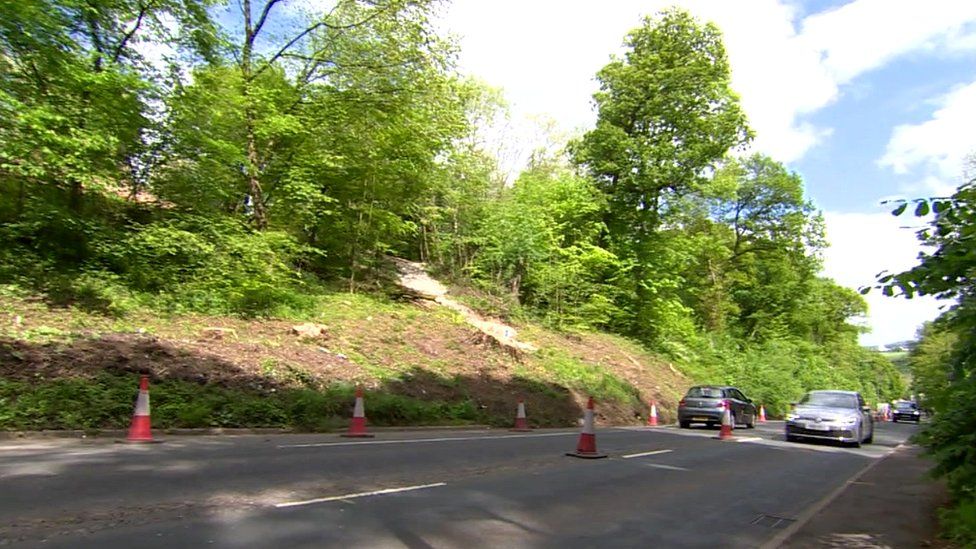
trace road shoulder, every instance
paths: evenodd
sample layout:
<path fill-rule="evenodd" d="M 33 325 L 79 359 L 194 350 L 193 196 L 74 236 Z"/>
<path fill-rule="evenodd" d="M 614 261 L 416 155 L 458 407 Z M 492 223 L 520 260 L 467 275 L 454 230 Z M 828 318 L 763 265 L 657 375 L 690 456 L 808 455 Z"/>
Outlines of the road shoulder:
<path fill-rule="evenodd" d="M 932 479 L 928 473 L 932 466 L 931 462 L 922 456 L 922 448 L 906 443 L 855 478 L 827 505 L 803 524 L 778 547 L 793 549 L 857 547 L 867 548 L 949 547 L 938 538 L 937 509 L 947 503 L 947 493 L 943 483 Z"/>

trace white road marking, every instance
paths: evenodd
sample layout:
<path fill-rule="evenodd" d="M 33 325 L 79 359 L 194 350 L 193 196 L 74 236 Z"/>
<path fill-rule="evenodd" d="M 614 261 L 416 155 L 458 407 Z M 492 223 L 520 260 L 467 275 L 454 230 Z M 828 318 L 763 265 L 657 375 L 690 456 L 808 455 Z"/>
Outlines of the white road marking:
<path fill-rule="evenodd" d="M 753 442 L 763 440 L 765 440 L 761 437 L 750 437 L 746 438 L 737 438 L 736 441 L 739 442 Z"/>
<path fill-rule="evenodd" d="M 627 459 L 639 457 L 669 453 L 674 450 L 668 449 L 662 449 L 664 450 L 659 450 L 640 453 L 630 454 L 621 456 L 622 458 Z"/>
<path fill-rule="evenodd" d="M 277 508 L 285 508 L 334 501 L 353 499 L 378 495 L 382 495 L 445 486 L 444 482 L 430 484 L 410 486 L 398 488 L 385 489 L 359 493 L 300 501 L 279 503 L 274 505 Z"/>
<path fill-rule="evenodd" d="M 565 432 L 563 433 L 546 433 L 521 435 L 502 435 L 467 437 L 451 437 L 416 439 L 384 440 L 376 441 L 377 440 L 350 442 L 328 442 L 285 445 L 279 445 L 278 449 L 291 448 L 326 447 L 333 446 L 350 446 L 396 444 L 403 444 L 433 442 L 484 440 L 519 438 L 531 438 L 578 435 L 578 432 Z"/>
<path fill-rule="evenodd" d="M 689 471 L 689 469 L 681 467 L 668 465 L 651 463 L 647 463 L 646 466 L 656 468 L 669 470 L 682 471 Z"/>

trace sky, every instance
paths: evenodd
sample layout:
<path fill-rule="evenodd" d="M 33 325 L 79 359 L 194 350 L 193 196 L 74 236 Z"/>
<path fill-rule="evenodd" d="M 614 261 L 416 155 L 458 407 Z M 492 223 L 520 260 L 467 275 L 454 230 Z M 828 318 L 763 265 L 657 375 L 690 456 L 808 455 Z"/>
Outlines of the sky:
<path fill-rule="evenodd" d="M 925 221 L 905 216 L 893 217 L 885 200 L 948 195 L 963 181 L 967 157 L 976 150 L 976 0 L 855 0 L 851 1 L 745 0 L 690 0 L 677 2 L 618 0 L 456 0 L 443 8 L 438 25 L 458 40 L 460 70 L 502 90 L 511 110 L 503 135 L 509 151 L 502 160 L 514 171 L 538 142 L 544 120 L 558 133 L 571 136 L 593 126 L 596 116 L 591 97 L 598 85 L 593 76 L 616 54 L 622 54 L 624 34 L 641 24 L 642 19 L 675 4 L 721 29 L 732 68 L 733 86 L 757 136 L 751 149 L 774 157 L 804 178 L 807 194 L 824 215 L 829 246 L 825 253 L 823 274 L 854 290 L 870 284 L 881 271 L 898 272 L 916 265 L 920 248 L 914 233 Z M 913 339 L 920 324 L 936 317 L 947 304 L 930 299 L 887 298 L 875 290 L 866 296 L 870 309 L 860 343 L 873 346 Z"/>

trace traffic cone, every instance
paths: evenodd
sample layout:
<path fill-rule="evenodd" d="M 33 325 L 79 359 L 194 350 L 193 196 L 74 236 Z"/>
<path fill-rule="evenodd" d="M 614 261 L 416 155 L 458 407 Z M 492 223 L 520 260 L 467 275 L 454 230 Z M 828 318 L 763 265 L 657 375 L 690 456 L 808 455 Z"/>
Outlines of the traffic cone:
<path fill-rule="evenodd" d="M 730 410 L 729 402 L 725 400 L 725 403 L 720 431 L 718 439 L 723 440 L 731 440 L 733 436 L 732 432 L 734 427 L 732 424 L 732 418 Z"/>
<path fill-rule="evenodd" d="M 531 431 L 527 423 L 524 402 L 521 398 L 518 401 L 517 412 L 514 427 L 509 431 L 522 432 Z"/>
<path fill-rule="evenodd" d="M 363 392 L 361 387 L 357 387 L 354 409 L 349 428 L 347 432 L 340 435 L 343 437 L 368 438 L 375 436 L 366 432 L 366 419 L 364 411 L 364 401 Z"/>
<path fill-rule="evenodd" d="M 149 379 L 147 375 L 142 375 L 140 379 L 140 385 L 131 422 L 126 441 L 130 443 L 148 443 L 155 442 L 152 435 L 151 428 L 149 390 Z"/>
<path fill-rule="evenodd" d="M 761 423 L 765 423 L 767 420 L 764 408 L 761 404 L 760 409 L 758 421 Z"/>
<path fill-rule="evenodd" d="M 590 397 L 585 412 L 583 425 L 576 451 L 567 453 L 566 455 L 574 457 L 591 459 L 606 458 L 608 455 L 597 452 L 594 427 L 594 402 L 592 397 Z"/>
<path fill-rule="evenodd" d="M 656 404 L 654 401 L 652 401 L 649 415 L 647 425 L 650 426 L 658 426 L 658 418 Z"/>

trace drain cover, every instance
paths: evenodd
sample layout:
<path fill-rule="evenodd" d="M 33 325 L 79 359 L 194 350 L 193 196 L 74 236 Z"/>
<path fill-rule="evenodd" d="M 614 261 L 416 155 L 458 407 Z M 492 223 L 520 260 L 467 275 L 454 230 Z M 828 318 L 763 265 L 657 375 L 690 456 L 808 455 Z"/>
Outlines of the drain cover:
<path fill-rule="evenodd" d="M 779 529 L 783 528 L 796 521 L 793 519 L 765 514 L 761 514 L 751 521 L 751 524 L 773 529 Z"/>

